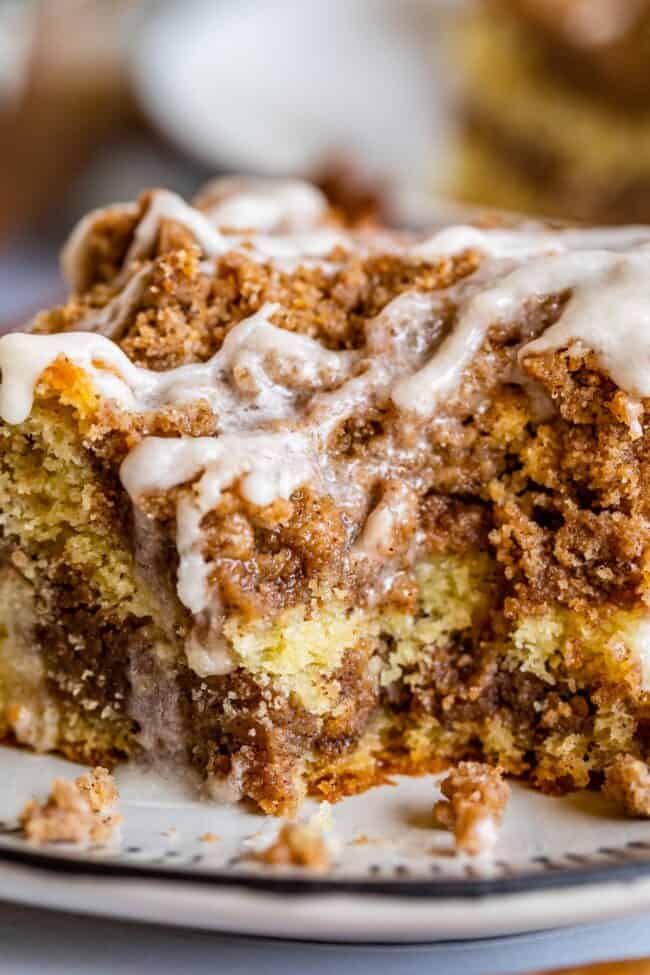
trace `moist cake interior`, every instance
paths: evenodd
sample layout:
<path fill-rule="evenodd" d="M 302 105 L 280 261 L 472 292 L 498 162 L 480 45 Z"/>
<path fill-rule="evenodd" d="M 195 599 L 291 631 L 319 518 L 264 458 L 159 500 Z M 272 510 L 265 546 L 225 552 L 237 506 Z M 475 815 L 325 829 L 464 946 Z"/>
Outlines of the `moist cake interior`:
<path fill-rule="evenodd" d="M 209 185 L 191 206 L 166 190 L 88 215 L 73 233 L 62 257 L 72 296 L 66 305 L 41 314 L 27 331 L 0 339 L 0 525 L 2 532 L 0 679 L 2 733 L 22 745 L 108 766 L 127 757 L 193 776 L 214 799 L 252 798 L 266 813 L 292 813 L 307 793 L 332 800 L 385 780 L 391 773 L 431 771 L 459 758 L 482 758 L 550 793 L 599 785 L 606 769 L 621 756 L 647 758 L 650 678 L 648 434 L 643 412 L 650 392 L 647 333 L 650 229 L 553 230 L 540 226 L 461 226 L 421 239 L 371 226 L 343 227 L 315 189 L 303 184 L 229 180 Z"/>

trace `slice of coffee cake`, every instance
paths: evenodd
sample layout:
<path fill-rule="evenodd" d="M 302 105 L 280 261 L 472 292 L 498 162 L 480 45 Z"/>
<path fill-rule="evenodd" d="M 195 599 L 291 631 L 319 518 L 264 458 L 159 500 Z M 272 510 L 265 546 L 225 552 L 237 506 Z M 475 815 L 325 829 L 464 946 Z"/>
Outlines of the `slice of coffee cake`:
<path fill-rule="evenodd" d="M 39 316 L 28 331 L 0 339 L 0 522 L 3 538 L 0 662 L 0 713 L 4 732 L 25 745 L 104 765 L 131 755 L 193 771 L 213 797 L 251 797 L 267 812 L 289 813 L 308 791 L 330 800 L 381 781 L 392 771 L 419 772 L 461 758 L 488 760 L 550 792 L 596 784 L 618 756 L 646 759 L 650 676 L 648 437 L 644 409 L 650 393 L 650 228 L 603 231 L 454 227 L 424 240 L 335 224 L 318 192 L 300 183 L 232 182 L 212 185 L 192 207 L 165 190 L 89 215 L 73 233 L 63 260 L 74 294 L 65 306 Z"/>

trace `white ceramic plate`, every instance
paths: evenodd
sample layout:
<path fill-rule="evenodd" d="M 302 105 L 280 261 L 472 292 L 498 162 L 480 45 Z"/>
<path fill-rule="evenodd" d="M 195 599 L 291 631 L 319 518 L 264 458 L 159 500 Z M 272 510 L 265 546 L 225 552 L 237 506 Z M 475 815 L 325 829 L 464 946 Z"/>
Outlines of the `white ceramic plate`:
<path fill-rule="evenodd" d="M 124 821 L 120 840 L 108 850 L 81 850 L 57 845 L 35 850 L 12 830 L 18 810 L 31 795 L 46 795 L 54 775 L 76 775 L 80 768 L 62 760 L 0 747 L 0 820 L 0 899 L 102 915 L 197 927 L 235 933 L 335 941 L 430 941 L 494 936 L 584 923 L 650 909 L 650 823 L 622 819 L 602 797 L 580 794 L 556 800 L 515 786 L 498 846 L 491 857 L 472 859 L 452 855 L 449 835 L 435 828 L 430 808 L 439 796 L 435 778 L 403 779 L 333 806 L 331 841 L 337 852 L 333 869 L 326 875 L 256 864 L 245 857 L 248 849 L 271 842 L 279 823 L 238 806 L 218 806 L 195 800 L 170 783 L 127 767 L 118 773 Z M 220 837 L 211 844 L 199 838 L 208 831 Z M 305 815 L 318 808 L 308 803 Z"/>

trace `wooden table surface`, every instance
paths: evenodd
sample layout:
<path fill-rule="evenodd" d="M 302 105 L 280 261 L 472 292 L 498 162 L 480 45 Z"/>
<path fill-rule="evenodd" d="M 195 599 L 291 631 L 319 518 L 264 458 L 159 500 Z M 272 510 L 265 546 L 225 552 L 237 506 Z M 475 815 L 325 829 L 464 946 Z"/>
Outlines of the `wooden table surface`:
<path fill-rule="evenodd" d="M 591 965 L 556 970 L 557 975 L 650 975 L 650 958 L 615 962 L 603 962 Z"/>

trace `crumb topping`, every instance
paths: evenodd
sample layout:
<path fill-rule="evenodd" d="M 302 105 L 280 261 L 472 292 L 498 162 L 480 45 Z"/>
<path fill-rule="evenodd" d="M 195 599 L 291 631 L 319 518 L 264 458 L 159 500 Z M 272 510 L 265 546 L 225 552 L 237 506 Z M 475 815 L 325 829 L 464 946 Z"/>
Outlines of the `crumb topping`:
<path fill-rule="evenodd" d="M 441 784 L 441 792 L 445 798 L 434 804 L 434 814 L 439 822 L 453 832 L 457 850 L 473 856 L 491 851 L 497 840 L 499 829 L 510 794 L 510 788 L 503 780 L 501 771 L 484 763 L 462 762 L 447 775 Z"/>
<path fill-rule="evenodd" d="M 263 850 L 252 855 L 254 859 L 266 864 L 277 866 L 293 866 L 306 867 L 314 871 L 323 872 L 331 868 L 332 856 L 322 829 L 316 823 L 308 823 L 285 823 L 272 843 Z"/>
<path fill-rule="evenodd" d="M 93 813 L 101 813 L 115 804 L 119 797 L 119 793 L 113 777 L 107 769 L 101 766 L 97 766 L 89 772 L 78 777 L 75 781 L 75 786 L 87 803 Z"/>
<path fill-rule="evenodd" d="M 603 790 L 604 794 L 622 806 L 625 813 L 631 817 L 640 818 L 650 818 L 650 770 L 647 763 L 630 755 L 623 755 L 618 758 L 606 769 Z"/>
<path fill-rule="evenodd" d="M 119 796 L 112 777 L 104 767 L 97 767 L 92 771 L 81 776 L 74 781 L 58 778 L 53 781 L 50 794 L 45 803 L 33 798 L 26 804 L 19 817 L 19 821 L 27 839 L 37 845 L 60 842 L 72 843 L 82 845 L 90 844 L 101 846 L 109 844 L 122 817 L 111 809 Z"/>

